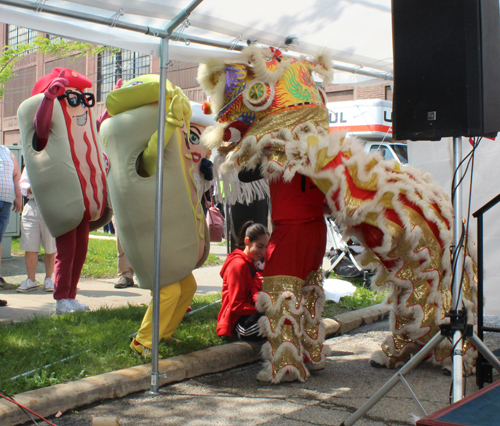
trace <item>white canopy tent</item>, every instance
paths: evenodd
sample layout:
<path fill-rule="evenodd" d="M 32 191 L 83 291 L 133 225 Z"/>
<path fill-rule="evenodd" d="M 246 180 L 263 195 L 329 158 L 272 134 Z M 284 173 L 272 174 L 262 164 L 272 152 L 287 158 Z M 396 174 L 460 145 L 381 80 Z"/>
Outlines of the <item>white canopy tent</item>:
<path fill-rule="evenodd" d="M 244 46 L 248 39 L 266 45 L 279 46 L 288 35 L 296 35 L 299 40 L 298 53 L 314 54 L 325 47 L 332 51 L 336 69 L 350 70 L 352 74 L 337 73 L 337 83 L 343 84 L 364 83 L 373 84 L 392 79 L 392 50 L 390 0 L 361 1 L 357 0 L 318 0 L 311 2 L 300 0 L 275 1 L 257 0 L 249 2 L 240 2 L 229 0 L 204 0 L 189 17 L 190 26 L 182 33 L 192 41 L 188 47 L 182 40 L 176 40 L 181 31 L 175 32 L 169 42 L 169 58 L 192 62 L 202 62 L 211 57 L 235 57 L 236 52 L 225 49 L 216 49 L 194 43 L 195 38 L 225 43 L 229 46 L 234 42 Z M 67 0 L 1 0 L 0 5 L 0 21 L 66 37 L 125 49 L 160 56 L 160 37 L 155 37 L 154 33 L 161 33 L 175 16 L 191 2 L 187 0 Z M 141 26 L 146 30 L 142 33 L 121 27 L 121 25 Z M 48 12 L 55 10 L 67 15 L 62 17 Z M 102 24 L 90 21 L 90 17 L 101 19 Z M 80 15 L 81 20 L 70 16 L 74 13 Z M 358 76 L 367 74 L 376 80 Z"/>

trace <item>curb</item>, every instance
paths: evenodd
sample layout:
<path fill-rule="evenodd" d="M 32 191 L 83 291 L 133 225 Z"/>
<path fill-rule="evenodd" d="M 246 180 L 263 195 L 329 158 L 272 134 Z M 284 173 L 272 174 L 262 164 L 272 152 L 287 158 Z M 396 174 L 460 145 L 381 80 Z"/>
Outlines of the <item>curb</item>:
<path fill-rule="evenodd" d="M 100 375 L 27 392 L 15 396 L 16 401 L 33 411 L 45 417 L 79 407 L 88 405 L 99 400 L 121 397 L 131 393 L 148 390 L 150 386 L 151 376 L 151 364 L 145 364 Z M 246 342 L 235 342 L 225 345 L 217 346 L 188 354 L 174 357 L 159 362 L 160 386 L 181 381 L 203 375 L 219 372 L 254 362 L 260 360 L 260 352 L 261 344 Z M 333 319 L 324 319 L 326 339 L 345 334 L 361 326 L 382 320 L 388 316 L 389 310 L 385 304 L 380 304 L 346 313 L 340 314 Z M 0 425 L 8 426 L 26 423 L 26 416 L 17 406 L 5 400 L 0 400 Z"/>

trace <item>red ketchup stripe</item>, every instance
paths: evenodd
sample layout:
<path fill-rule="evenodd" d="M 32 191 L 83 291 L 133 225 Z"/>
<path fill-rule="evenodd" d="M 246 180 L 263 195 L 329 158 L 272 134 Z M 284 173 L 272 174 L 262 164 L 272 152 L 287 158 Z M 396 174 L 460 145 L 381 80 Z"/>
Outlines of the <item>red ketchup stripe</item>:
<path fill-rule="evenodd" d="M 92 160 L 92 146 L 85 131 L 84 136 L 84 140 L 87 146 L 87 150 L 86 157 L 91 172 L 90 179 L 90 183 L 92 187 L 92 192 L 93 198 L 97 205 L 97 208 L 100 209 L 102 207 L 97 195 L 98 190 L 97 187 L 97 180 L 96 182 L 97 171 L 95 165 Z M 97 156 L 98 158 L 98 153 Z"/>
<path fill-rule="evenodd" d="M 94 126 L 91 125 L 92 136 L 93 138 L 94 144 L 96 148 L 99 167 L 101 171 L 102 189 L 103 204 L 101 210 L 101 214 L 103 214 L 106 206 L 106 202 L 107 196 L 106 191 L 107 187 L 106 182 L 106 174 L 104 170 L 105 170 L 102 164 L 102 156 L 100 155 L 100 151 L 97 146 L 97 140 L 94 130 Z M 89 110 L 89 114 L 92 124 L 92 115 L 90 107 Z"/>
<path fill-rule="evenodd" d="M 87 184 L 85 179 L 81 172 L 80 167 L 80 162 L 76 154 L 74 146 L 75 143 L 71 133 L 71 118 L 67 111 L 67 107 L 65 102 L 61 102 L 61 106 L 63 111 L 64 116 L 68 133 L 68 136 L 73 162 L 80 181 L 85 206 L 84 219 L 88 221 L 90 220 L 90 204 L 86 194 L 86 190 Z"/>

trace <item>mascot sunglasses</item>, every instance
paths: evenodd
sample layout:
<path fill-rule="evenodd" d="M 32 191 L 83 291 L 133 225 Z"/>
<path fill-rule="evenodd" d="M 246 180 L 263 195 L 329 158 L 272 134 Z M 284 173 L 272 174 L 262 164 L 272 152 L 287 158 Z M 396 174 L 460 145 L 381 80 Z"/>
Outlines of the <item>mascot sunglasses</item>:
<path fill-rule="evenodd" d="M 71 107 L 76 107 L 81 104 L 83 107 L 87 107 L 92 108 L 95 104 L 95 99 L 94 94 L 90 93 L 81 93 L 68 90 L 62 95 L 57 97 L 58 100 L 61 100 L 67 97 L 68 103 Z"/>

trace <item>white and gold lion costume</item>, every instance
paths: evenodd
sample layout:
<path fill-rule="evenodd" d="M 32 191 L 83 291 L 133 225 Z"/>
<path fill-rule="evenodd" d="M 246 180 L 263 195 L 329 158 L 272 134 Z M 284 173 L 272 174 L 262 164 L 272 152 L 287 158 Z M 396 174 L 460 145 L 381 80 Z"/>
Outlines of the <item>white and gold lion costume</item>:
<path fill-rule="evenodd" d="M 392 368 L 403 364 L 439 331 L 439 325 L 446 321 L 445 314 L 451 307 L 451 290 L 452 270 L 450 249 L 453 237 L 453 210 L 445 192 L 426 175 L 411 167 L 401 168 L 395 161 L 383 161 L 379 155 L 367 155 L 356 141 L 337 133 L 329 134 L 329 122 L 325 96 L 313 81 L 313 72 L 322 78 L 325 86 L 332 78 L 331 58 L 325 53 L 313 58 L 295 58 L 284 55 L 277 49 L 251 46 L 243 50 L 240 61 L 211 60 L 199 67 L 198 80 L 213 101 L 213 108 L 218 124 L 206 130 L 201 139 L 208 149 L 217 149 L 226 157 L 221 171 L 260 168 L 261 173 L 272 182 L 281 182 L 284 188 L 299 174 L 311 179 L 323 193 L 335 220 L 348 234 L 357 236 L 366 249 L 361 263 L 366 267 L 379 269 L 372 281 L 372 287 L 378 290 L 390 289 L 386 302 L 392 307 L 390 320 L 391 334 L 382 345 L 382 350 L 372 355 L 373 362 Z M 267 362 L 258 378 L 276 383 L 292 379 L 304 380 L 309 374 L 308 368 L 320 368 L 325 358 L 316 356 L 324 338 L 324 332 L 320 323 L 324 295 L 321 289 L 321 277 L 314 271 L 305 279 L 286 275 L 286 265 L 279 276 L 265 276 L 258 306 L 266 312 L 260 326 L 269 339 L 262 349 Z M 474 313 L 476 270 L 472 258 L 467 254 L 463 281 L 465 300 L 471 323 Z M 432 352 L 431 360 L 440 363 L 450 359 L 451 343 L 445 341 Z M 468 346 L 464 359 L 470 371 L 474 352 Z"/>

